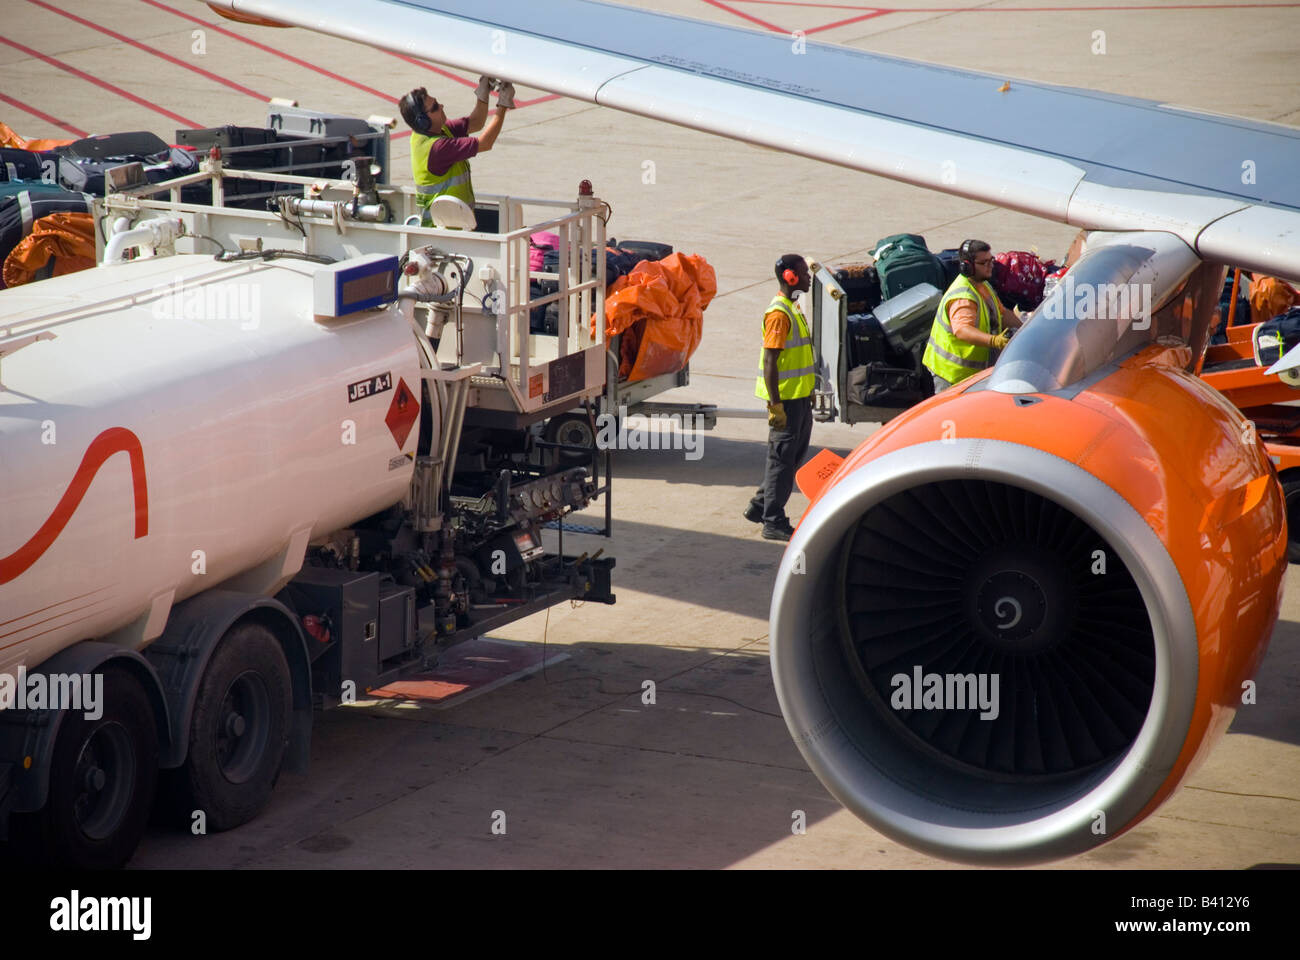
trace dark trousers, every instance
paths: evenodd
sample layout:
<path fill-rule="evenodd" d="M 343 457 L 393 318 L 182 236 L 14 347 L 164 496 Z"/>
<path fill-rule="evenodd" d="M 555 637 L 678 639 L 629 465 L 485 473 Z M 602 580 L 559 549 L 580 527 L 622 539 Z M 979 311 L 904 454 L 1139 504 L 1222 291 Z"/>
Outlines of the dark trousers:
<path fill-rule="evenodd" d="M 788 422 L 783 430 L 769 428 L 768 444 L 763 483 L 752 499 L 753 503 L 762 507 L 762 520 L 765 525 L 782 525 L 789 522 L 785 512 L 785 506 L 793 489 L 796 471 L 806 457 L 810 442 L 812 426 L 812 397 L 782 401 Z"/>

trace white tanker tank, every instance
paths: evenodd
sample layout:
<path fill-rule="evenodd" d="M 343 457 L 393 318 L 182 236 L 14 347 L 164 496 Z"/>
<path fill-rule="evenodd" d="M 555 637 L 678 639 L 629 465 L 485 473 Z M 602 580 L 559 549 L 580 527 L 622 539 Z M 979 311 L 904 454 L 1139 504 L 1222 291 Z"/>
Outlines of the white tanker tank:
<path fill-rule="evenodd" d="M 178 823 L 202 813 L 208 831 L 237 827 L 261 811 L 281 769 L 305 770 L 313 707 L 344 701 L 429 667 L 445 647 L 572 598 L 609 603 L 613 559 L 546 551 L 540 531 L 603 493 L 584 466 L 537 445 L 533 426 L 600 396 L 604 388 L 604 325 L 568 324 L 549 342 L 524 333 L 531 310 L 527 237 L 518 202 L 503 201 L 500 236 L 352 221 L 350 201 L 319 200 L 333 215 L 297 221 L 294 242 L 278 214 L 110 196 L 96 205 L 100 223 L 126 211 L 98 268 L 0 292 L 0 839 L 3 851 L 43 863 L 111 868 L 127 861 L 143 833 L 156 791 Z M 605 241 L 597 200 L 584 198 L 543 223 L 559 230 L 567 264 L 586 264 Z M 563 295 L 569 315 L 588 316 L 604 280 L 583 268 Z M 215 239 L 222 256 L 171 253 L 181 236 L 194 247 Z M 414 200 L 384 187 L 382 207 Z M 484 308 L 465 307 L 467 290 Z"/>
<path fill-rule="evenodd" d="M 308 542 L 401 502 L 411 480 L 421 399 L 419 357 L 408 321 L 394 305 L 337 319 L 313 318 L 313 279 L 322 264 L 292 259 L 221 264 L 208 255 L 159 257 L 62 278 L 55 296 L 47 283 L 14 290 L 5 297 L 5 326 L 16 336 L 40 336 L 0 364 L 0 673 L 39 663 L 75 639 L 111 636 L 136 649 L 160 635 L 173 603 L 270 563 L 262 590 L 296 573 Z"/>

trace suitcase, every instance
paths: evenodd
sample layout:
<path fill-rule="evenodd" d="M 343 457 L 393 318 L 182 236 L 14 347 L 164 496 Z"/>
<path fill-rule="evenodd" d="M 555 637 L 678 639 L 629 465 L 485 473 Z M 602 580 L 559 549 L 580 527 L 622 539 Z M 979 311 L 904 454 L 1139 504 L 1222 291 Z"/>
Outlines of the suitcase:
<path fill-rule="evenodd" d="M 897 296 L 882 302 L 873 312 L 890 347 L 900 355 L 909 355 L 917 344 L 925 342 L 929 336 L 937 308 L 944 294 L 932 284 L 922 283 Z"/>
<path fill-rule="evenodd" d="M 1043 301 L 1045 280 L 1048 273 L 1055 269 L 1055 264 L 1045 263 L 1033 253 L 1024 251 L 1006 251 L 996 255 L 993 267 L 992 284 L 1000 299 L 1006 307 L 1024 310 L 1034 310 Z"/>
<path fill-rule="evenodd" d="M 214 145 L 224 149 L 273 144 L 277 141 L 277 135 L 274 130 L 267 128 L 245 127 L 227 124 L 219 127 L 208 128 L 180 129 L 176 131 L 176 145 L 187 146 L 204 153 Z"/>
<path fill-rule="evenodd" d="M 848 375 L 847 394 L 848 401 L 867 407 L 906 408 L 921 402 L 933 393 L 933 378 L 913 370 L 880 363 L 871 363 L 850 370 Z"/>
<path fill-rule="evenodd" d="M 609 245 L 636 255 L 638 263 L 642 261 L 659 261 L 672 254 L 675 250 L 671 245 L 652 241 L 628 240 L 621 241 L 615 240 L 610 240 Z"/>
<path fill-rule="evenodd" d="M 937 256 L 944 271 L 945 289 L 952 284 L 960 274 L 959 248 L 951 248 L 940 251 Z"/>
<path fill-rule="evenodd" d="M 13 148 L 0 148 L 0 182 L 15 181 L 42 181 L 42 155 L 35 152 Z"/>
<path fill-rule="evenodd" d="M 892 353 L 879 322 L 873 314 L 869 312 L 849 315 L 846 324 L 846 360 L 849 368 L 863 366 L 869 363 L 885 361 Z"/>
<path fill-rule="evenodd" d="M 882 300 L 879 275 L 875 265 L 864 263 L 831 264 L 828 268 L 836 282 L 844 290 L 847 302 L 847 309 L 850 314 L 867 313 Z"/>
<path fill-rule="evenodd" d="M 938 258 L 927 250 L 923 236 L 907 234 L 898 234 L 881 239 L 876 245 L 873 256 L 880 279 L 883 299 L 889 299 L 920 284 L 927 283 L 938 288 L 946 288 L 944 270 Z"/>
<path fill-rule="evenodd" d="M 59 182 L 68 190 L 103 195 L 105 191 L 104 174 L 110 168 L 132 162 L 142 162 L 148 182 L 154 183 L 186 175 L 198 171 L 198 159 L 189 151 L 169 146 L 156 135 L 145 130 L 86 138 L 56 149 Z"/>

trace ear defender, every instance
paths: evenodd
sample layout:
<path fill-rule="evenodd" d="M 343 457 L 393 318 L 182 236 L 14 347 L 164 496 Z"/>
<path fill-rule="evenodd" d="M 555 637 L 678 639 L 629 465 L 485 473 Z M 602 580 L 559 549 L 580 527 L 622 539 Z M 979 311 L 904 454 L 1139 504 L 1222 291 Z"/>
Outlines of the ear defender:
<path fill-rule="evenodd" d="M 959 269 L 962 276 L 970 277 L 974 275 L 974 269 L 973 256 L 970 249 L 971 240 L 964 240 L 959 249 Z"/>
<path fill-rule="evenodd" d="M 783 271 L 782 278 L 788 286 L 795 286 L 798 282 L 799 278 L 797 273 L 793 270 L 788 268 Z"/>
<path fill-rule="evenodd" d="M 403 98 L 403 103 L 399 105 L 404 118 L 415 131 L 426 135 L 432 132 L 432 124 L 427 114 L 424 110 L 424 97 L 426 93 L 425 88 L 415 88 Z"/>

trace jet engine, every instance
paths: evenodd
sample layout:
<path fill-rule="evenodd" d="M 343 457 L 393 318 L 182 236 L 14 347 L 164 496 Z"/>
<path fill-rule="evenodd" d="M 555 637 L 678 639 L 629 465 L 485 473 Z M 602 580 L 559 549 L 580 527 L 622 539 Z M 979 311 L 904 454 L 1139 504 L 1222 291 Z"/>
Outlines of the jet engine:
<path fill-rule="evenodd" d="M 1276 474 L 1249 420 L 1190 372 L 1203 349 L 1223 270 L 1202 264 L 1182 242 L 1165 233 L 1100 237 L 1026 326 L 991 369 L 895 418 L 825 476 L 782 561 L 771 606 L 771 659 L 778 697 L 792 735 L 810 766 L 835 797 L 867 823 L 903 844 L 946 859 L 985 864 L 1027 864 L 1082 853 L 1136 825 L 1171 795 L 1225 729 L 1266 649 L 1280 606 L 1286 562 L 1285 510 Z M 1109 317 L 1104 303 L 1122 284 L 1155 309 L 1128 304 Z"/>

